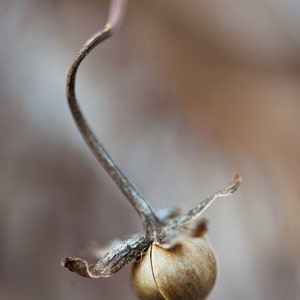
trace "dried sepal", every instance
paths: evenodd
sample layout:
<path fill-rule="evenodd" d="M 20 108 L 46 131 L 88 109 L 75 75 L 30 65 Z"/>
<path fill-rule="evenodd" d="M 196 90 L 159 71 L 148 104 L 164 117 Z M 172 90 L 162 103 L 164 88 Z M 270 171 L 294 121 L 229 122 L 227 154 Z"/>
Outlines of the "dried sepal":
<path fill-rule="evenodd" d="M 180 234 L 178 230 L 186 224 L 190 223 L 201 215 L 216 199 L 228 196 L 232 194 L 236 191 L 240 184 L 242 180 L 241 176 L 235 175 L 230 183 L 224 188 L 213 194 L 206 199 L 202 201 L 195 207 L 191 209 L 185 214 L 171 218 L 161 231 L 155 237 L 155 242 L 164 248 L 170 248 L 175 242 L 176 244 L 177 236 Z"/>
<path fill-rule="evenodd" d="M 85 260 L 78 258 L 66 257 L 61 263 L 62 266 L 84 277 L 95 278 L 103 278 L 111 276 L 132 261 L 138 261 L 145 252 L 149 247 L 152 241 L 146 238 L 145 234 L 140 234 L 127 240 L 122 242 L 117 246 L 108 252 L 95 264 L 90 264 Z"/>
<path fill-rule="evenodd" d="M 181 216 L 179 216 L 175 218 L 168 224 L 167 229 L 175 229 L 180 227 L 189 222 L 190 222 L 195 219 L 199 216 L 217 199 L 222 197 L 226 197 L 234 193 L 237 189 L 241 183 L 242 179 L 240 175 L 237 174 L 232 177 L 232 182 L 224 188 L 213 194 L 203 201 L 202 201 L 195 207 L 191 209 L 185 214 Z"/>

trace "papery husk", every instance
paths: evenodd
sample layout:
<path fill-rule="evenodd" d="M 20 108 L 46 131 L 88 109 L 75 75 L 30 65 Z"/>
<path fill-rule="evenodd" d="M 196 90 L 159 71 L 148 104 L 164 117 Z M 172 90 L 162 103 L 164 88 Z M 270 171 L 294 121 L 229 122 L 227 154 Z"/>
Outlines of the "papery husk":
<path fill-rule="evenodd" d="M 180 242 L 170 249 L 164 249 L 158 245 L 152 244 L 146 253 L 139 262 L 133 264 L 131 275 L 132 285 L 139 299 L 144 300 L 202 300 L 206 299 L 215 284 L 217 271 L 216 260 L 210 245 L 205 237 L 182 236 Z"/>

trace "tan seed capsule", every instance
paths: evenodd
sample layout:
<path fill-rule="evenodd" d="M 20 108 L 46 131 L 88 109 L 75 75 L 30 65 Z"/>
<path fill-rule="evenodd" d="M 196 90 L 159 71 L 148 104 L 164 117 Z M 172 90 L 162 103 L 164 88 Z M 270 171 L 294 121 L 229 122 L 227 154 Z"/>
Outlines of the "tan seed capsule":
<path fill-rule="evenodd" d="M 133 264 L 131 275 L 132 285 L 140 300 L 201 300 L 206 298 L 212 289 L 215 282 L 217 269 L 215 257 L 207 240 L 203 237 L 199 237 L 183 236 L 178 244 L 170 249 L 164 249 L 157 245 L 152 244 L 143 258 L 138 262 Z"/>

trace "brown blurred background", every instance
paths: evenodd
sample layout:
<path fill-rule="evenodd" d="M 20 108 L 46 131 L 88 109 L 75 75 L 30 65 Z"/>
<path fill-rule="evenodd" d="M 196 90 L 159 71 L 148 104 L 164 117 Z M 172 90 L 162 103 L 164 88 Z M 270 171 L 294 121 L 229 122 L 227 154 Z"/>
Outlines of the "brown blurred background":
<path fill-rule="evenodd" d="M 132 0 L 129 5 L 124 24 L 115 37 L 96 49 L 86 60 L 79 71 L 77 91 L 80 102 L 94 129 L 126 174 L 155 207 L 165 204 L 188 208 L 228 183 L 234 173 L 239 172 L 245 181 L 235 196 L 217 202 L 204 214 L 210 221 L 209 237 L 216 251 L 220 269 L 217 283 L 210 300 L 300 299 L 300 117 L 300 3 L 292 0 L 159 1 L 155 0 L 142 1 Z M 1 105 L 0 116 L 0 299 L 107 299 L 136 299 L 130 287 L 127 268 L 109 279 L 95 280 L 82 278 L 60 267 L 60 260 L 66 256 L 80 256 L 80 248 L 92 240 L 104 242 L 141 230 L 141 224 L 136 214 L 89 152 L 76 129 L 66 102 L 65 89 L 66 74 L 73 58 L 85 40 L 105 23 L 109 1 L 45 0 L 0 0 L 0 101 Z"/>

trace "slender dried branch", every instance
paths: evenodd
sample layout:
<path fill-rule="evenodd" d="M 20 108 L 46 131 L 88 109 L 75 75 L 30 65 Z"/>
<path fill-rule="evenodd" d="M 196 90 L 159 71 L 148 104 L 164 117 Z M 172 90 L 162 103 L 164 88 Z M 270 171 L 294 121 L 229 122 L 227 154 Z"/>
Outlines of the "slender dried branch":
<path fill-rule="evenodd" d="M 69 105 L 75 121 L 82 136 L 92 152 L 103 167 L 135 209 L 141 217 L 144 226 L 149 232 L 149 229 L 159 227 L 159 221 L 151 207 L 145 199 L 144 199 L 133 185 L 114 162 L 102 144 L 97 139 L 81 110 L 76 98 L 75 90 L 76 76 L 78 68 L 83 59 L 88 55 L 88 53 L 100 43 L 111 37 L 114 31 L 120 25 L 126 6 L 126 1 L 122 0 L 115 0 L 111 2 L 111 6 L 108 21 L 103 29 L 93 35 L 83 46 L 75 58 L 68 74 L 66 89 Z"/>

